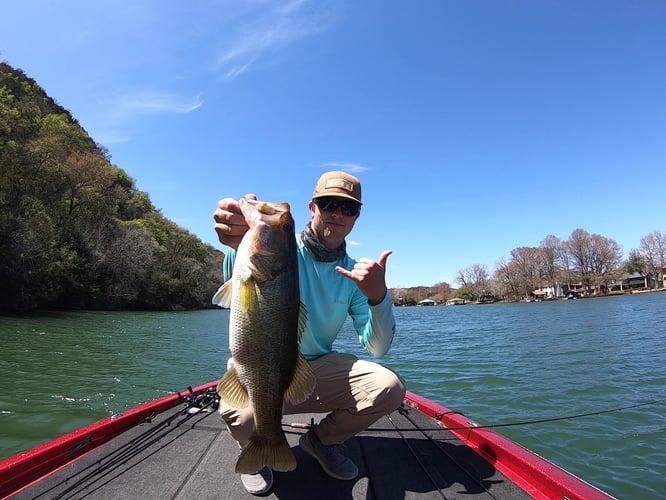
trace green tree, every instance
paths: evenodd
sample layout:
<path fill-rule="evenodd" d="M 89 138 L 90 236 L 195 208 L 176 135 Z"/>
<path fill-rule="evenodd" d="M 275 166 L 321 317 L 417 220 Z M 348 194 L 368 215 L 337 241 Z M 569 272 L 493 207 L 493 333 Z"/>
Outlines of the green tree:
<path fill-rule="evenodd" d="M 638 250 L 633 249 L 629 252 L 629 256 L 627 260 L 624 265 L 625 270 L 629 273 L 643 273 L 646 267 L 645 262 L 643 258 L 640 254 Z"/>
<path fill-rule="evenodd" d="M 5 63 L 0 63 L 0 249 L 3 257 L 0 261 L 0 309 L 31 309 L 41 307 L 134 308 L 152 308 L 156 309 L 206 307 L 219 283 L 222 254 L 164 217 L 153 205 L 148 194 L 138 190 L 133 179 L 122 169 L 111 164 L 108 151 L 94 142 L 71 115 L 47 96 L 35 82 Z"/>
<path fill-rule="evenodd" d="M 475 289 L 468 287 L 462 287 L 454 291 L 453 298 L 459 298 L 463 299 L 468 302 L 472 302 L 478 299 L 479 295 Z"/>

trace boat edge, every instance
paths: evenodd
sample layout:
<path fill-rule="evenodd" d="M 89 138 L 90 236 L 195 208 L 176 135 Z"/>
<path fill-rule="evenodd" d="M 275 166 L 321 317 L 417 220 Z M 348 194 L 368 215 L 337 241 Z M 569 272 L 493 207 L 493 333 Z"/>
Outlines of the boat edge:
<path fill-rule="evenodd" d="M 424 397 L 407 391 L 405 398 L 405 405 L 433 418 L 493 466 L 526 492 L 537 500 L 559 499 L 576 500 L 607 500 L 616 498 L 533 452 L 488 428 L 474 428 L 479 426 L 461 413 L 449 409 Z"/>
<path fill-rule="evenodd" d="M 487 428 L 477 428 L 477 424 L 460 413 L 449 409 L 424 397 L 408 391 L 404 401 L 405 405 L 433 419 L 451 432 L 471 449 L 527 493 L 536 499 L 603 500 L 615 498 L 596 487 L 529 450 Z M 175 406 L 188 396 L 200 394 L 216 386 L 217 380 L 206 384 L 154 400 L 101 420 L 56 439 L 0 461 L 0 499 L 9 498 L 79 459 L 120 434 L 146 420 Z"/>
<path fill-rule="evenodd" d="M 154 400 L 105 418 L 53 440 L 0 461 L 0 499 L 5 499 L 17 494 L 91 452 L 103 444 L 149 418 L 165 411 L 184 401 L 186 397 L 202 393 L 215 386 L 218 381 L 214 381 Z"/>

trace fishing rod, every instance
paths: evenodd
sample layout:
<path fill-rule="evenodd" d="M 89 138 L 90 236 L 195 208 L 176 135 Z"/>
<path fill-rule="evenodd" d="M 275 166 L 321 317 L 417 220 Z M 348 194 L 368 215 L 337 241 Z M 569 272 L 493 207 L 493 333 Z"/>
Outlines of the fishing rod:
<path fill-rule="evenodd" d="M 402 441 L 406 446 L 414 459 L 418 464 L 422 471 L 428 478 L 432 485 L 437 491 L 442 499 L 447 500 L 447 498 L 444 492 L 436 480 L 430 472 L 429 468 L 425 465 L 421 455 L 415 449 L 403 433 L 404 429 L 398 427 L 389 414 L 387 417 L 389 421 L 393 426 L 394 430 L 398 433 Z M 432 441 L 432 438 L 426 434 L 422 429 L 421 432 L 428 440 Z M 401 405 L 401 410 L 405 406 Z M 407 417 L 410 421 L 412 420 L 408 417 Z"/>
<path fill-rule="evenodd" d="M 78 477 L 78 479 L 54 498 L 60 498 L 72 496 L 106 477 L 138 455 L 166 437 L 190 420 L 198 416 L 189 428 L 173 437 L 159 448 L 148 455 L 149 456 L 155 453 L 180 437 L 202 420 L 214 412 L 219 404 L 219 397 L 215 391 L 211 389 L 195 396 L 189 386 L 189 394 L 183 395 L 179 391 L 178 395 L 184 404 L 182 408 L 129 441 L 96 460 L 86 467 L 64 479 L 39 495 L 36 498 L 46 495 L 54 490 Z M 153 412 L 142 421 L 149 424 L 158 415 Z M 97 487 L 107 483 L 114 478 L 111 478 Z M 179 418 L 175 425 L 171 425 Z"/>

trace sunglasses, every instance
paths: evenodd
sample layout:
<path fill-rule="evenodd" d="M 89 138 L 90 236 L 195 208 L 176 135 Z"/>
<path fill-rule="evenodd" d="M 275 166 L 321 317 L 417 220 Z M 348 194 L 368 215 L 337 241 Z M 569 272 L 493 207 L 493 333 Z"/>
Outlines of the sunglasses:
<path fill-rule="evenodd" d="M 323 211 L 328 212 L 334 212 L 340 207 L 342 215 L 351 216 L 357 216 L 359 213 L 361 205 L 359 203 L 348 200 L 339 199 L 337 198 L 326 197 L 324 198 L 318 198 L 313 200 L 316 205 Z"/>

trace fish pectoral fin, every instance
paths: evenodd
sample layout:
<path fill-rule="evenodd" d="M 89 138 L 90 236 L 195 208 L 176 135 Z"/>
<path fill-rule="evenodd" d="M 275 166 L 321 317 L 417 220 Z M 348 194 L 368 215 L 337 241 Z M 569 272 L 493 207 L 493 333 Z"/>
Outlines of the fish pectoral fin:
<path fill-rule="evenodd" d="M 244 408 L 248 406 L 249 402 L 249 396 L 246 389 L 241 383 L 234 366 L 232 365 L 221 379 L 217 387 L 217 392 L 224 401 L 231 406 L 237 408 Z"/>
<path fill-rule="evenodd" d="M 315 388 L 316 384 L 316 379 L 313 371 L 309 363 L 299 351 L 297 361 L 292 380 L 289 386 L 285 391 L 284 396 L 286 400 L 293 404 L 298 404 L 303 402 L 311 395 Z"/>
<path fill-rule="evenodd" d="M 229 280 L 221 286 L 214 295 L 212 299 L 212 303 L 221 307 L 226 308 L 231 308 L 232 290 L 232 282 L 233 281 Z"/>
<path fill-rule="evenodd" d="M 251 276 L 249 278 L 240 280 L 239 293 L 239 305 L 241 310 L 245 312 L 254 310 L 256 308 L 257 298 L 257 291 L 255 286 L 256 282 Z"/>
<path fill-rule="evenodd" d="M 298 328 L 297 326 L 298 340 L 299 346 L 300 344 L 301 336 L 306 326 L 308 311 L 307 313 L 307 308 L 303 302 L 300 302 L 299 305 Z"/>

